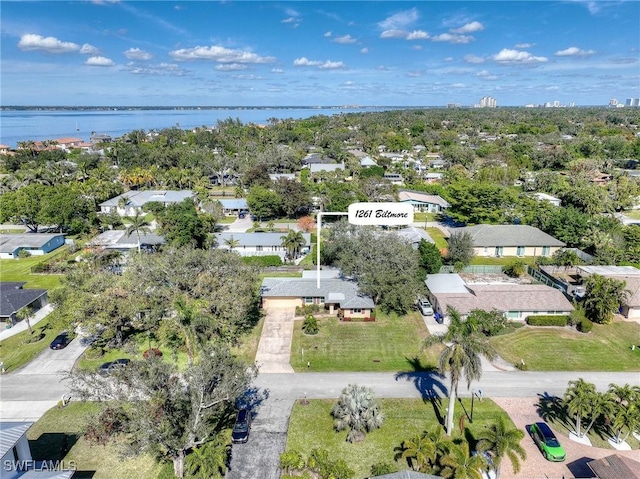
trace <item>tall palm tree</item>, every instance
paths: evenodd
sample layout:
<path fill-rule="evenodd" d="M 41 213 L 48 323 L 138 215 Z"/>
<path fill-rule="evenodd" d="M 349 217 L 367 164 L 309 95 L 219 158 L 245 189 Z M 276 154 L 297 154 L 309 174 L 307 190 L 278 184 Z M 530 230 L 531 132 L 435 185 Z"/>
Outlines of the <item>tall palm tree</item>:
<path fill-rule="evenodd" d="M 609 417 L 614 414 L 615 407 L 615 403 L 611 394 L 609 393 L 600 393 L 596 392 L 591 398 L 591 402 L 589 414 L 591 420 L 584 432 L 582 436 L 586 436 L 594 424 L 601 416 Z"/>
<path fill-rule="evenodd" d="M 593 397 L 597 392 L 594 384 L 586 382 L 584 379 L 580 378 L 575 381 L 569 381 L 569 387 L 564 396 L 564 404 L 570 415 L 574 415 L 576 419 L 575 428 L 575 432 L 577 436 L 582 437 L 581 430 L 581 421 L 583 417 L 589 414 L 592 404 Z"/>
<path fill-rule="evenodd" d="M 608 393 L 613 405 L 612 409 L 608 416 L 615 434 L 615 441 L 618 443 L 624 442 L 633 431 L 640 427 L 640 387 L 627 384 L 621 386 L 612 383 L 610 384 Z M 626 427 L 627 433 L 623 439 L 622 434 Z"/>
<path fill-rule="evenodd" d="M 230 453 L 228 444 L 229 442 L 228 434 L 220 434 L 217 435 L 213 441 L 204 444 L 193 449 L 186 459 L 186 471 L 192 479 L 216 479 L 223 478 L 227 470 L 227 465 Z"/>
<path fill-rule="evenodd" d="M 424 434 L 419 434 L 410 439 L 403 441 L 401 449 L 402 449 L 401 457 L 409 462 L 413 470 L 420 472 L 428 472 L 429 464 L 435 461 L 436 457 L 436 448 L 434 443 Z"/>
<path fill-rule="evenodd" d="M 125 233 L 128 237 L 135 232 L 137 236 L 138 241 L 137 248 L 139 254 L 141 251 L 141 240 L 140 233 L 149 234 L 151 231 L 149 227 L 149 222 L 138 212 L 136 212 L 135 216 L 131 218 L 131 224 L 126 228 Z"/>
<path fill-rule="evenodd" d="M 524 433 L 520 430 L 516 428 L 510 428 L 504 416 L 500 416 L 497 422 L 492 424 L 487 428 L 480 432 L 478 437 L 479 441 L 477 447 L 479 451 L 491 452 L 496 472 L 496 479 L 499 479 L 502 460 L 505 456 L 508 456 L 513 467 L 513 471 L 516 475 L 520 470 L 520 463 L 519 459 L 526 460 L 526 453 L 522 446 L 520 446 L 520 442 L 524 437 Z"/>
<path fill-rule="evenodd" d="M 449 372 L 450 378 L 449 399 L 446 428 L 447 435 L 451 435 L 454 425 L 454 415 L 459 381 L 464 375 L 466 379 L 468 389 L 474 380 L 479 380 L 482 375 L 481 355 L 491 358 L 495 357 L 495 352 L 486 339 L 478 330 L 477 322 L 463 320 L 456 308 L 448 307 L 447 312 L 450 319 L 450 324 L 446 333 L 427 337 L 425 348 L 442 342 L 445 346 L 439 358 L 439 369 L 441 374 Z"/>
<path fill-rule="evenodd" d="M 350 429 L 346 439 L 350 442 L 356 442 L 361 441 L 365 438 L 366 433 L 381 427 L 384 417 L 380 411 L 378 403 L 374 399 L 372 390 L 364 386 L 360 386 L 353 384 L 346 387 L 342 392 L 338 401 L 333 407 L 331 412 L 334 419 L 334 427 L 338 432 L 348 428 Z"/>
<path fill-rule="evenodd" d="M 224 240 L 225 245 L 228 246 L 229 250 L 232 250 L 239 245 L 240 241 L 241 240 L 236 239 L 235 240 L 233 236 L 230 236 L 230 237 Z"/>
<path fill-rule="evenodd" d="M 442 457 L 440 461 L 441 465 L 444 466 L 440 474 L 444 479 L 482 479 L 482 470 L 486 464 L 485 459 L 479 455 L 470 455 L 468 443 L 465 441 L 458 445 L 454 445 L 450 450 L 449 453 Z"/>
<path fill-rule="evenodd" d="M 292 260 L 296 258 L 299 250 L 306 243 L 302 233 L 299 231 L 289 230 L 288 235 L 281 236 L 282 246 L 287 250 L 287 254 Z"/>

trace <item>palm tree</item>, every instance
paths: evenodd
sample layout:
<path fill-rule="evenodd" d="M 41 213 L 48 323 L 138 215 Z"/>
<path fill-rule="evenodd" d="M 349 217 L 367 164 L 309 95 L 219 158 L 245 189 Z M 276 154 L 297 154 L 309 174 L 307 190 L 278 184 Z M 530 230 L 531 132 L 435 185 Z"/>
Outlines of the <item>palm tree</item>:
<path fill-rule="evenodd" d="M 487 428 L 480 432 L 478 437 L 479 441 L 477 447 L 479 451 L 485 451 L 491 453 L 496 472 L 496 479 L 499 479 L 502 460 L 505 456 L 508 456 L 513 467 L 514 475 L 520 471 L 520 463 L 519 459 L 526 460 L 526 451 L 520 446 L 520 442 L 524 437 L 524 433 L 520 430 L 516 428 L 510 428 L 504 416 L 500 416 L 497 422 L 492 424 Z"/>
<path fill-rule="evenodd" d="M 230 453 L 228 444 L 229 440 L 228 435 L 222 434 L 218 434 L 213 441 L 204 444 L 198 447 L 193 449 L 192 453 L 187 456 L 186 461 L 186 471 L 189 477 L 196 479 L 216 479 L 223 478 L 227 470 L 227 465 Z"/>
<path fill-rule="evenodd" d="M 16 318 L 19 322 L 20 321 L 24 320 L 28 328 L 30 336 L 31 334 L 32 336 L 33 332 L 30 322 L 30 318 L 33 313 L 33 311 L 31 307 L 27 306 L 19 310 L 16 314 Z"/>
<path fill-rule="evenodd" d="M 420 472 L 428 472 L 428 468 L 429 464 L 434 462 L 436 458 L 436 448 L 434 443 L 424 433 L 415 436 L 408 440 L 403 441 L 401 449 L 402 449 L 401 457 L 409 462 L 413 470 Z"/>
<path fill-rule="evenodd" d="M 564 404 L 570 415 L 574 415 L 576 419 L 575 432 L 578 437 L 584 437 L 581 433 L 581 418 L 590 413 L 593 397 L 597 392 L 594 384 L 586 382 L 581 378 L 575 381 L 569 381 L 569 387 L 564 396 Z"/>
<path fill-rule="evenodd" d="M 300 231 L 289 230 L 288 234 L 280 237 L 282 241 L 282 245 L 287 251 L 287 256 L 293 260 L 297 255 L 300 247 L 304 246 L 306 242 L 303 235 Z"/>
<path fill-rule="evenodd" d="M 368 387 L 351 384 L 343 390 L 338 401 L 333 407 L 331 412 L 334 418 L 334 427 L 338 432 L 350 427 L 346 440 L 350 442 L 356 442 L 361 441 L 365 438 L 366 433 L 381 427 L 384 417 L 373 397 L 373 391 Z"/>
<path fill-rule="evenodd" d="M 138 242 L 137 248 L 139 254 L 141 251 L 141 242 L 140 233 L 149 234 L 151 231 L 149 227 L 149 223 L 138 211 L 135 215 L 131 220 L 131 224 L 126 228 L 125 233 L 128 237 L 135 232 L 137 236 Z"/>
<path fill-rule="evenodd" d="M 627 384 L 621 386 L 614 384 L 610 384 L 608 393 L 613 405 L 611 412 L 609 414 L 609 418 L 616 437 L 613 439 L 618 443 L 624 442 L 632 432 L 640 426 L 640 387 Z M 623 430 L 627 427 L 627 433 L 624 438 L 622 436 Z"/>
<path fill-rule="evenodd" d="M 235 240 L 233 236 L 230 236 L 230 237 L 224 240 L 225 245 L 228 246 L 229 250 L 232 250 L 239 245 L 240 241 L 241 240 L 236 239 Z"/>
<path fill-rule="evenodd" d="M 482 471 L 486 465 L 485 459 L 480 455 L 470 455 L 468 442 L 465 441 L 458 445 L 454 445 L 446 455 L 441 458 L 440 462 L 444 467 L 440 474 L 445 479 L 482 479 Z"/>
<path fill-rule="evenodd" d="M 444 343 L 446 347 L 439 356 L 439 368 L 441 375 L 448 371 L 450 375 L 449 399 L 446 428 L 447 435 L 451 435 L 454 425 L 454 416 L 458 385 L 462 376 L 466 377 L 468 389 L 472 381 L 480 379 L 482 374 L 481 356 L 483 355 L 491 359 L 495 356 L 495 352 L 482 334 L 478 332 L 478 327 L 475 321 L 463 321 L 459 313 L 455 308 L 449 307 L 447 313 L 450 319 L 450 324 L 446 333 L 427 337 L 425 348 L 438 343 Z"/>
<path fill-rule="evenodd" d="M 584 432 L 582 436 L 586 436 L 598 418 L 602 416 L 609 417 L 614 414 L 615 406 L 613 398 L 610 393 L 600 393 L 596 392 L 591 398 L 591 403 L 589 413 L 591 420 Z"/>

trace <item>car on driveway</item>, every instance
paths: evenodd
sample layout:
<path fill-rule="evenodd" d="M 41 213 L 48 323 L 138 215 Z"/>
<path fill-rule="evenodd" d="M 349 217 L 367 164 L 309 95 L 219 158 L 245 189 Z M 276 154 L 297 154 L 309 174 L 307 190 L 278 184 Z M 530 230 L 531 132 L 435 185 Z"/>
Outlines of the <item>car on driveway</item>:
<path fill-rule="evenodd" d="M 126 358 L 122 358 L 112 361 L 103 363 L 100 367 L 98 371 L 102 374 L 110 374 L 117 370 L 128 366 L 131 360 Z"/>
<path fill-rule="evenodd" d="M 248 441 L 251 422 L 251 414 L 248 408 L 243 408 L 238 411 L 232 433 L 232 443 L 245 443 Z"/>
<path fill-rule="evenodd" d="M 66 332 L 61 332 L 50 344 L 50 349 L 56 350 L 63 349 L 70 343 L 71 339 L 69 338 L 69 334 Z"/>
<path fill-rule="evenodd" d="M 536 422 L 530 426 L 530 433 L 532 438 L 547 460 L 555 462 L 561 462 L 565 460 L 566 456 L 566 452 L 547 423 L 543 422 Z"/>
<path fill-rule="evenodd" d="M 418 308 L 422 315 L 427 316 L 433 316 L 434 312 L 431 303 L 425 298 L 419 298 L 418 301 Z"/>

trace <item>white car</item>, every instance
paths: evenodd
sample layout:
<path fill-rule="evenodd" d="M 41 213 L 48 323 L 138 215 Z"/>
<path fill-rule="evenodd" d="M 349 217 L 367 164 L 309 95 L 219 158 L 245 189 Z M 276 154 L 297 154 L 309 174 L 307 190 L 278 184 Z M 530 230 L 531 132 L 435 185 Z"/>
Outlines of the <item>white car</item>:
<path fill-rule="evenodd" d="M 426 299 L 422 298 L 418 300 L 418 308 L 420 311 L 422 315 L 428 316 L 432 316 L 434 313 L 431 303 Z"/>

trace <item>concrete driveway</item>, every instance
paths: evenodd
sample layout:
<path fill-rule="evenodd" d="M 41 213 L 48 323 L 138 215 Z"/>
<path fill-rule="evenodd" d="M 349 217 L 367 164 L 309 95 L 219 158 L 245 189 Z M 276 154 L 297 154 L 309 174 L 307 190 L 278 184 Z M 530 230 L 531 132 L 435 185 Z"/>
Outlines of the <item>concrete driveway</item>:
<path fill-rule="evenodd" d="M 241 218 L 237 217 L 234 222 L 229 224 L 225 226 L 224 232 L 228 232 L 232 233 L 239 232 L 245 232 L 249 229 L 253 227 L 253 222 L 250 217 L 250 215 L 246 215 L 245 218 Z"/>
<path fill-rule="evenodd" d="M 290 364 L 290 359 L 291 345 L 293 333 L 295 309 L 292 306 L 287 308 L 270 308 L 266 310 L 266 314 L 262 332 L 256 356 L 256 362 L 258 365 L 261 373 L 293 373 L 294 371 Z"/>

